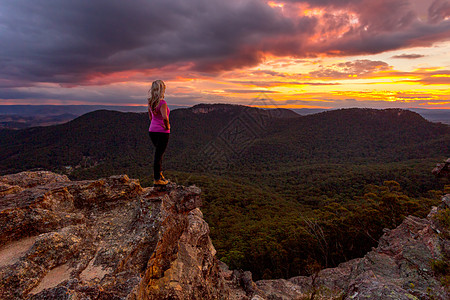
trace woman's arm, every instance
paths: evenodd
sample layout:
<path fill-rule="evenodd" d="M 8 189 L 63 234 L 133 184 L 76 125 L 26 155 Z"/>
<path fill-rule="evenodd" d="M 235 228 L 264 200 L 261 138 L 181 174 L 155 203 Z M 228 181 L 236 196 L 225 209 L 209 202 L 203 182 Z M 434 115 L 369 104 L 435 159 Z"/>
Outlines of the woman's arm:
<path fill-rule="evenodd" d="M 166 130 L 170 130 L 169 115 L 168 117 L 167 110 L 167 104 L 165 103 L 163 103 L 160 109 L 162 117 L 164 122 L 165 128 Z"/>
<path fill-rule="evenodd" d="M 149 106 L 148 108 L 148 112 L 150 123 L 152 120 L 152 116 Z"/>

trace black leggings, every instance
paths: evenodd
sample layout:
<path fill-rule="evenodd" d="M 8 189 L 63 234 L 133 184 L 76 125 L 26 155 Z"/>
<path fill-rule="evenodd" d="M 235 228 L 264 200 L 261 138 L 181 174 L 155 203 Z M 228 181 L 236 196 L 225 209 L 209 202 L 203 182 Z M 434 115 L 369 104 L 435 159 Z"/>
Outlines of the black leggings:
<path fill-rule="evenodd" d="M 159 180 L 161 178 L 160 173 L 161 175 L 161 168 L 163 155 L 165 151 L 168 144 L 169 138 L 170 133 L 156 132 L 149 132 L 149 135 L 154 146 L 155 146 L 154 167 L 154 178 L 155 180 Z"/>

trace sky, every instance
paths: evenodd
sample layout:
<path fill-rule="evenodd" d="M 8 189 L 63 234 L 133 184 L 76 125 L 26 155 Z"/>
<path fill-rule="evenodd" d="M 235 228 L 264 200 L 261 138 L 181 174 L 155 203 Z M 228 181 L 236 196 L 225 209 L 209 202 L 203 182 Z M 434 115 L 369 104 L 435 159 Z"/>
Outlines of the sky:
<path fill-rule="evenodd" d="M 160 79 L 166 82 L 166 101 L 172 106 L 189 106 L 199 103 L 222 103 L 264 105 L 260 99 L 269 99 L 272 106 L 288 108 L 333 108 L 356 107 L 387 108 L 392 107 L 450 109 L 450 1 L 444 0 L 234 0 L 79 0 L 0 0 L 0 104 L 80 104 L 145 106 L 148 91 L 153 80 Z"/>

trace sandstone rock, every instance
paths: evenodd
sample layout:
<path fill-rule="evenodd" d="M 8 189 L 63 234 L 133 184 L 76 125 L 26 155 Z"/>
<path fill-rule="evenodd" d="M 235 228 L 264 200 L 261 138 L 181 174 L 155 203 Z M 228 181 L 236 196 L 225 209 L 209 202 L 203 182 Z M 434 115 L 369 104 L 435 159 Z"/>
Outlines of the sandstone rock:
<path fill-rule="evenodd" d="M 34 172 L 26 171 L 18 173 L 6 175 L 0 177 L 0 182 L 5 183 L 11 185 L 15 185 L 24 188 L 28 188 L 40 185 L 43 185 L 56 182 L 66 182 L 70 181 L 66 175 L 62 175 L 47 171 L 38 171 Z"/>
<path fill-rule="evenodd" d="M 444 196 L 442 202 L 443 200 L 443 204 L 446 206 L 444 207 L 450 208 L 450 194 L 448 194 Z"/>
<path fill-rule="evenodd" d="M 436 165 L 436 166 L 432 171 L 433 174 L 438 177 L 445 177 L 450 178 L 450 158 L 448 158 L 444 163 L 440 163 Z"/>
<path fill-rule="evenodd" d="M 20 186 L 7 184 L 7 183 L 0 182 L 0 197 L 10 194 L 13 194 L 18 192 L 23 189 Z"/>
<path fill-rule="evenodd" d="M 138 182 L 123 175 L 96 180 L 80 181 L 70 181 L 64 176 L 48 172 L 23 172 L 17 174 L 0 177 L 3 189 L 10 192 L 0 194 L 0 241 L 0 299 L 204 299 L 228 299 L 228 288 L 220 274 L 214 248 L 209 237 L 209 228 L 198 208 L 201 204 L 200 188 L 170 185 L 167 192 L 160 192 L 150 188 L 142 189 Z"/>
<path fill-rule="evenodd" d="M 253 299 L 252 296 L 256 296 L 253 291 L 247 290 L 245 288 L 245 282 L 241 279 L 245 272 L 242 270 L 229 270 L 228 266 L 224 262 L 219 261 L 219 270 L 221 277 L 223 277 L 227 286 L 229 290 L 228 294 L 229 298 L 228 299 L 234 300 L 249 299 Z M 255 285 L 256 286 L 252 280 L 248 283 L 248 276 L 252 274 L 249 271 L 247 274 L 247 284 L 250 283 L 254 289 Z"/>
<path fill-rule="evenodd" d="M 197 208 L 201 203 L 199 189 L 194 187 L 185 188 L 179 187 L 174 187 L 169 194 L 163 196 L 160 214 L 161 226 L 158 234 L 160 238 L 153 253 L 148 262 L 147 269 L 141 283 L 131 299 L 228 299 L 228 291 L 219 275 L 217 261 L 214 256 L 216 252 L 209 237 L 209 227 L 203 219 L 201 211 Z"/>

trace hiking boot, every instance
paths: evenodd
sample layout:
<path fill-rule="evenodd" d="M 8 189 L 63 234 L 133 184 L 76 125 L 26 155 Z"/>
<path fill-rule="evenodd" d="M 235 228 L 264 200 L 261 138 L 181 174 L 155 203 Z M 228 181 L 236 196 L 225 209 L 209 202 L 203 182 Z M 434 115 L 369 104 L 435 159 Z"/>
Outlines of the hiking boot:
<path fill-rule="evenodd" d="M 162 170 L 160 173 L 160 177 L 162 180 L 166 180 L 166 179 L 163 175 Z"/>
<path fill-rule="evenodd" d="M 154 180 L 153 184 L 156 185 L 167 185 L 168 183 L 168 181 L 162 178 L 158 179 L 160 180 Z"/>

